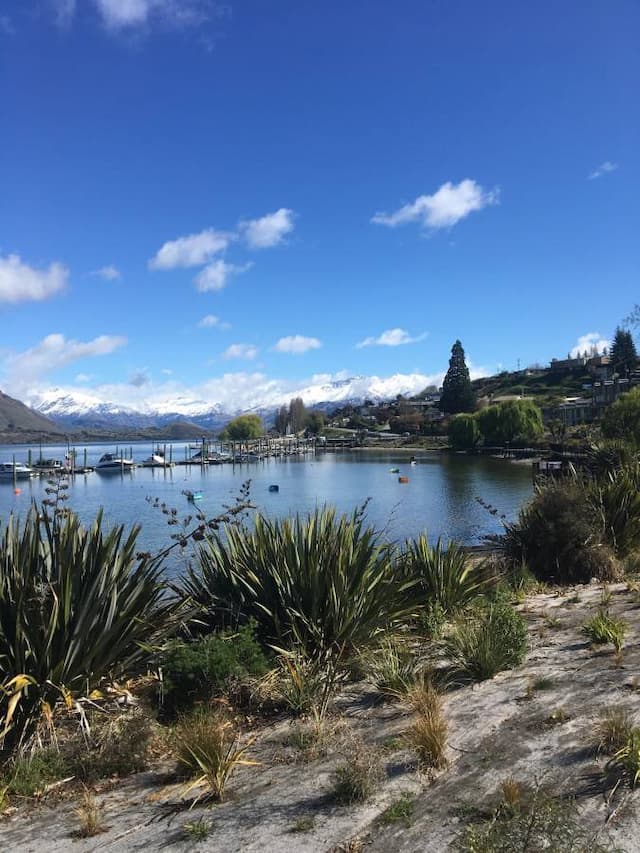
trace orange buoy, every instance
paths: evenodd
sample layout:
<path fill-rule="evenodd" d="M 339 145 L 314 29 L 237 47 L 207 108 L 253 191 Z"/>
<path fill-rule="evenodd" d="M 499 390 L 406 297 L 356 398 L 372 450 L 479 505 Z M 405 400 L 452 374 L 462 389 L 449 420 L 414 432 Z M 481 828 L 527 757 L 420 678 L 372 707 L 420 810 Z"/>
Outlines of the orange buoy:
<path fill-rule="evenodd" d="M 21 489 L 16 487 L 14 490 L 14 495 L 20 495 L 21 493 Z"/>
<path fill-rule="evenodd" d="M 399 483 L 400 483 L 404 484 L 409 483 L 409 478 L 405 476 L 400 476 L 398 479 Z"/>

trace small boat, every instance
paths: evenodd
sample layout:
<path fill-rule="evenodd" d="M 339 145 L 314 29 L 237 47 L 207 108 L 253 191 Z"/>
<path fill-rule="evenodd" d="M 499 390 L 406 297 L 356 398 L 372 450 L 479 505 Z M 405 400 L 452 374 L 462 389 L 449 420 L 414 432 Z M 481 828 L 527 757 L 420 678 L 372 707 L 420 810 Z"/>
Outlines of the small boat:
<path fill-rule="evenodd" d="M 11 481 L 14 479 L 27 479 L 36 476 L 37 472 L 30 467 L 22 463 L 5 462 L 7 463 L 0 463 L 0 481 Z"/>
<path fill-rule="evenodd" d="M 416 466 L 417 464 L 417 460 L 414 459 L 410 461 L 410 465 L 412 466 Z"/>
<path fill-rule="evenodd" d="M 401 476 L 398 478 L 398 482 L 402 484 L 406 484 L 409 483 L 409 478 L 405 476 Z"/>
<path fill-rule="evenodd" d="M 167 461 L 162 450 L 159 449 L 154 452 L 141 463 L 142 467 L 153 468 L 159 467 L 163 468 L 167 467 L 171 467 L 172 463 Z"/>
<path fill-rule="evenodd" d="M 188 501 L 194 503 L 201 500 L 203 497 L 202 491 L 193 491 L 185 489 L 181 492 L 186 497 Z"/>
<path fill-rule="evenodd" d="M 60 471 L 64 470 L 63 463 L 59 460 L 51 458 L 45 458 L 41 457 L 33 462 L 33 468 L 37 470 L 49 470 Z"/>
<path fill-rule="evenodd" d="M 268 488 L 269 492 L 279 492 L 279 485 L 275 484 L 271 484 Z"/>
<path fill-rule="evenodd" d="M 390 473 L 394 473 L 395 474 L 399 473 L 400 469 L 396 467 L 390 469 Z"/>
<path fill-rule="evenodd" d="M 133 460 L 124 458 L 123 456 L 112 453 L 106 453 L 99 460 L 95 467 L 96 472 L 105 473 L 131 471 L 135 466 Z"/>

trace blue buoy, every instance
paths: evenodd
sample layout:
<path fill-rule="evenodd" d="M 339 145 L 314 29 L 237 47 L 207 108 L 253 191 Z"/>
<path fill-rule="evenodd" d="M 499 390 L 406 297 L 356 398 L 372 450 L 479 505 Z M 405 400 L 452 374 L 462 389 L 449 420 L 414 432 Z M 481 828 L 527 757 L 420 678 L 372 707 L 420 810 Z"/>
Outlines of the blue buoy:
<path fill-rule="evenodd" d="M 279 492 L 279 485 L 275 484 L 271 484 L 273 485 L 269 485 L 269 492 Z"/>

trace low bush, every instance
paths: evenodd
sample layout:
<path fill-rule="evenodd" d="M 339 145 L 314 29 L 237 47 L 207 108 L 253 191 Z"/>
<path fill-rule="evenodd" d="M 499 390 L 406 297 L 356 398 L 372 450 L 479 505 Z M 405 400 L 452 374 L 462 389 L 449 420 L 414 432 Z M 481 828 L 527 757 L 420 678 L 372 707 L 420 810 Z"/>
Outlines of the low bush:
<path fill-rule="evenodd" d="M 606 853 L 612 849 L 609 845 L 599 843 L 582 824 L 575 802 L 562 797 L 554 797 L 540 788 L 532 792 L 520 785 L 517 796 L 504 797 L 488 820 L 468 825 L 454 843 L 453 849 L 461 853 L 525 853 L 536 851 L 549 851 L 555 853 Z"/>
<path fill-rule="evenodd" d="M 523 662 L 527 648 L 527 629 L 525 621 L 513 607 L 503 604 L 491 604 L 458 623 L 447 640 L 446 649 L 455 667 L 472 678 L 479 680 L 490 678 L 500 671 L 513 668 Z"/>
<path fill-rule="evenodd" d="M 18 755 L 5 764 L 0 781 L 0 788 L 6 788 L 8 794 L 20 797 L 31 797 L 42 792 L 48 785 L 72 774 L 70 766 L 59 750 L 53 747 L 48 747 L 43 749 L 35 749 L 29 752 Z"/>
<path fill-rule="evenodd" d="M 175 640 L 167 644 L 158 661 L 162 674 L 160 699 L 163 710 L 170 715 L 185 710 L 197 703 L 225 694 L 229 688 L 232 680 L 260 677 L 269 670 L 269 662 L 256 638 L 254 624 L 250 623 L 233 632 L 229 631 L 216 633 L 187 642 Z"/>
<path fill-rule="evenodd" d="M 76 739 L 64 745 L 63 750 L 73 774 L 85 782 L 94 782 L 100 779 L 115 776 L 122 777 L 148 769 L 150 764 L 150 746 L 154 731 L 152 721 L 141 709 L 133 709 L 111 715 L 97 714 L 92 716 L 90 743 L 80 742 Z"/>
<path fill-rule="evenodd" d="M 498 544 L 508 563 L 515 567 L 525 563 L 539 581 L 567 584 L 588 582 L 593 576 L 603 580 L 612 580 L 619 576 L 620 568 L 610 550 L 603 545 L 602 523 L 584 484 L 574 479 L 547 484 L 538 490 L 531 502 L 521 509 L 517 521 L 505 524 L 505 532 L 498 540 Z"/>

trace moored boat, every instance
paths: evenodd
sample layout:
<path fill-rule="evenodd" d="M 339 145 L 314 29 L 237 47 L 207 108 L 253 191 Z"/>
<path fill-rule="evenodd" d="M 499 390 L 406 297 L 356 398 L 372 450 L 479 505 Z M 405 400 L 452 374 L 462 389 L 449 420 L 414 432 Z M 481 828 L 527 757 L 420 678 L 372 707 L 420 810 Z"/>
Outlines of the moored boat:
<path fill-rule="evenodd" d="M 128 471 L 132 471 L 135 466 L 133 460 L 126 458 L 120 454 L 109 453 L 105 453 L 100 459 L 96 465 L 95 470 L 100 473 L 114 473 Z"/>
<path fill-rule="evenodd" d="M 11 481 L 15 479 L 27 479 L 31 477 L 36 476 L 37 472 L 30 467 L 22 463 L 4 462 L 6 463 L 0 463 L 0 481 Z"/>

